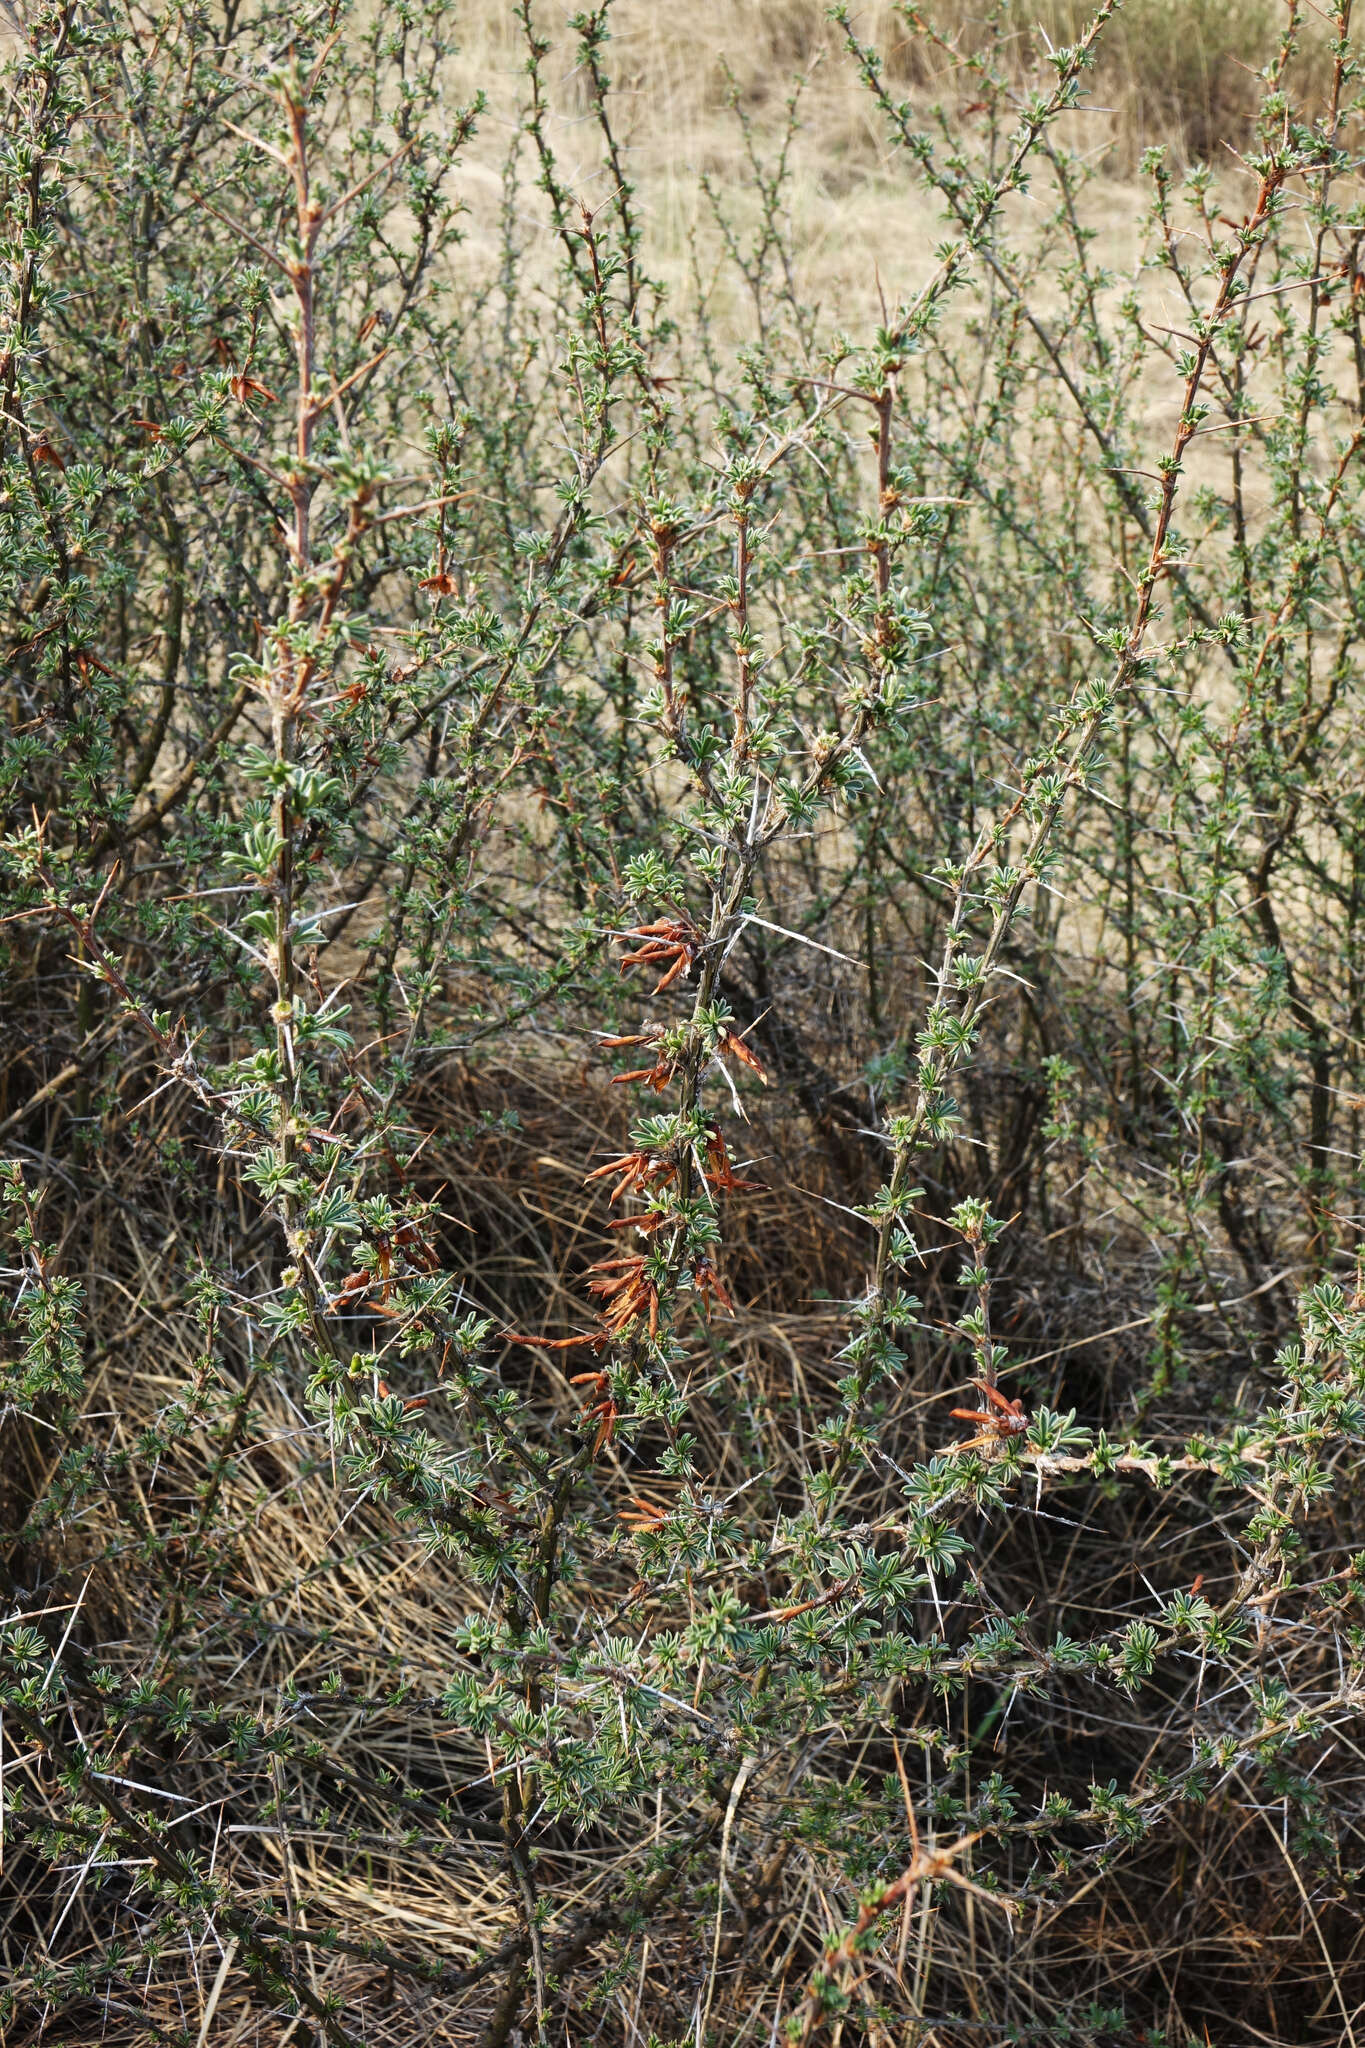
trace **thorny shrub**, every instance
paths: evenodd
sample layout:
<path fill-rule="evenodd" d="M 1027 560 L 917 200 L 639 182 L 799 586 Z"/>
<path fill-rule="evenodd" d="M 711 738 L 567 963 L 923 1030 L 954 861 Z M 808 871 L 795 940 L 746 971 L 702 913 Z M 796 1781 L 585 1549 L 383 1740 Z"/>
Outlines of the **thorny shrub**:
<path fill-rule="evenodd" d="M 713 187 L 708 233 L 752 300 L 747 347 L 654 283 L 603 4 L 562 24 L 524 0 L 524 114 L 509 149 L 500 259 L 476 285 L 458 265 L 463 156 L 483 110 L 446 97 L 451 10 L 33 0 L 12 50 L 5 104 L 0 512 L 4 553 L 5 1338 L 0 2039 L 18 2042 L 1004 2041 L 1338 2042 L 1365 2001 L 1360 1918 L 1365 1299 L 1357 1176 L 1365 1089 L 1365 756 L 1358 684 L 1365 601 L 1365 275 L 1357 69 L 1343 0 L 1326 96 L 1299 97 L 1297 4 L 1265 69 L 1255 147 L 1179 182 L 1153 152 L 1143 262 L 1118 278 L 1097 257 L 1095 166 L 1067 138 L 1111 4 L 1021 93 L 989 36 L 954 54 L 911 6 L 903 23 L 963 88 L 942 113 L 905 101 L 843 7 L 832 15 L 901 174 L 937 195 L 947 238 L 877 331 L 831 335 L 799 300 L 784 217 L 800 92 L 775 159 L 741 107 L 761 217 L 751 235 Z M 549 112 L 567 66 L 602 169 L 581 195 L 556 157 Z"/>

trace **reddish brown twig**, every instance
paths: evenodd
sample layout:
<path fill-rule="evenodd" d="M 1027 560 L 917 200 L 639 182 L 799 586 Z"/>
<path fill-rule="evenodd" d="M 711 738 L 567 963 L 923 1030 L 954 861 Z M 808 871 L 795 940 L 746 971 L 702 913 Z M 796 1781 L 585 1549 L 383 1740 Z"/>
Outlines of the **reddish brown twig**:
<path fill-rule="evenodd" d="M 881 1915 L 903 1902 L 918 1884 L 946 1881 L 1008 1914 L 1019 1910 L 1017 1903 L 977 1885 L 956 1868 L 956 1860 L 983 1837 L 980 1829 L 938 1849 L 921 1849 L 911 1811 L 912 1858 L 901 1876 L 862 1901 L 856 1921 L 839 1939 L 829 1942 L 814 1973 L 798 2014 L 802 2048 L 813 2039 L 826 2012 L 825 1992 L 832 1980 L 849 1970 L 859 1959 L 867 1932 Z"/>

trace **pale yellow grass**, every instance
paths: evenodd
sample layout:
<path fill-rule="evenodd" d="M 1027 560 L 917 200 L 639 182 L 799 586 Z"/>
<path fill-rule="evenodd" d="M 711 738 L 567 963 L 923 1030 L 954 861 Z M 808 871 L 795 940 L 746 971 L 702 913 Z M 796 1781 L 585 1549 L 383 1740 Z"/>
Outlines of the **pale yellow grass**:
<path fill-rule="evenodd" d="M 866 325 L 877 313 L 879 276 L 889 297 L 906 294 L 928 273 L 941 232 L 935 209 L 915 190 L 900 163 L 889 161 L 879 118 L 836 45 L 819 4 L 764 6 L 757 0 L 703 0 L 684 11 L 648 0 L 627 0 L 614 11 L 615 30 L 605 59 L 617 96 L 613 112 L 638 204 L 650 271 L 675 288 L 690 284 L 695 262 L 707 276 L 719 239 L 703 181 L 710 180 L 741 238 L 753 232 L 760 210 L 730 95 L 736 89 L 764 158 L 776 157 L 791 86 L 802 76 L 801 123 L 786 198 L 792 250 L 803 300 L 840 324 Z M 524 46 L 506 0 L 478 0 L 466 13 L 456 76 L 462 91 L 484 90 L 490 107 L 465 168 L 470 268 L 483 269 L 497 248 L 502 166 L 525 89 Z M 562 9 L 546 7 L 539 12 L 547 32 L 560 31 L 545 67 L 553 111 L 548 127 L 566 187 L 589 205 L 600 204 L 613 190 Z M 534 187 L 529 148 L 522 162 L 517 204 L 522 223 L 533 235 L 548 234 L 548 207 Z M 718 286 L 713 308 L 723 329 L 744 330 L 749 310 L 732 276 Z M 889 7 L 870 25 L 892 34 Z"/>
<path fill-rule="evenodd" d="M 708 180 L 742 240 L 756 228 L 760 209 L 731 96 L 749 118 L 761 156 L 776 157 L 792 85 L 801 77 L 800 123 L 786 195 L 787 237 L 800 297 L 825 333 L 838 326 L 864 336 L 877 319 L 880 299 L 903 300 L 926 278 L 945 230 L 937 203 L 925 195 L 904 155 L 890 153 L 883 125 L 819 0 L 616 0 L 605 64 L 616 94 L 612 115 L 637 197 L 650 271 L 675 290 L 710 272 L 719 240 L 706 187 Z M 1134 174 L 1138 147 L 1162 139 L 1186 155 L 1249 105 L 1250 68 L 1267 60 L 1283 10 L 1272 0 L 1126 0 L 1089 91 L 1089 110 L 1061 123 L 1057 139 L 1101 166 L 1086 212 L 1103 234 L 1101 259 L 1127 276 L 1136 262 L 1144 193 Z M 451 80 L 462 93 L 484 90 L 490 106 L 464 172 L 469 241 L 460 261 L 467 275 L 487 276 L 498 247 L 502 170 L 525 96 L 525 47 L 511 0 L 473 0 L 460 12 L 460 49 Z M 566 188 L 593 206 L 612 192 L 564 4 L 538 0 L 536 24 L 554 43 L 544 69 L 552 111 L 548 126 Z M 977 89 L 964 65 L 917 39 L 889 0 L 855 9 L 856 31 L 883 51 L 894 87 L 928 110 L 937 99 L 965 120 Z M 1008 33 L 987 30 L 985 5 L 956 0 L 929 11 L 967 53 L 994 35 L 993 58 L 1022 83 L 1042 46 L 1073 31 L 1088 11 L 1075 0 L 1019 0 Z M 744 335 L 754 316 L 743 287 L 728 268 L 711 303 L 721 334 Z M 546 202 L 534 188 L 529 151 L 522 161 L 515 207 L 531 243 L 550 240 Z M 1316 64 L 1320 44 L 1312 35 L 1301 68 Z M 1029 201 L 1015 206 L 1025 235 Z"/>

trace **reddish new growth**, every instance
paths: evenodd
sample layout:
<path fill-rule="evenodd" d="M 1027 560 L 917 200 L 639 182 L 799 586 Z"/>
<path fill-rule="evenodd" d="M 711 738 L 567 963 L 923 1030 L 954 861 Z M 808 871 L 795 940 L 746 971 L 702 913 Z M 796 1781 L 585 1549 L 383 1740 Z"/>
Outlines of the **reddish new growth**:
<path fill-rule="evenodd" d="M 637 1494 L 630 1497 L 631 1505 L 618 1511 L 618 1519 L 635 1534 L 655 1534 L 662 1530 L 667 1520 L 669 1509 L 643 1495 Z"/>
<path fill-rule="evenodd" d="M 651 1066 L 629 1071 L 613 1077 L 613 1086 L 639 1082 L 650 1087 L 657 1093 L 663 1093 L 673 1078 L 676 1070 L 675 1062 L 670 1058 L 660 1058 Z M 625 1035 L 604 1035 L 599 1042 L 604 1047 L 614 1048 L 641 1045 L 653 1048 L 661 1043 L 665 1027 L 655 1026 L 642 1033 Z"/>
<path fill-rule="evenodd" d="M 718 1054 L 724 1058 L 735 1058 L 750 1069 L 766 1087 L 767 1074 L 758 1057 L 746 1043 L 743 1037 L 727 1028 L 721 1032 L 717 1048 Z"/>
<path fill-rule="evenodd" d="M 733 1192 L 763 1190 L 765 1183 L 742 1178 L 735 1174 L 727 1153 L 723 1137 L 718 1127 L 713 1124 L 708 1126 L 705 1149 L 705 1177 L 712 1188 Z"/>
<path fill-rule="evenodd" d="M 502 1335 L 504 1341 L 524 1347 L 548 1351 L 567 1351 L 578 1348 L 589 1348 L 595 1352 L 601 1352 L 607 1340 L 605 1331 L 580 1333 L 566 1338 L 553 1339 L 505 1330 Z"/>
<path fill-rule="evenodd" d="M 586 1176 L 585 1185 L 601 1178 L 615 1174 L 620 1175 L 609 1199 L 613 1205 L 624 1192 L 645 1196 L 653 1185 L 666 1185 L 676 1178 L 676 1167 L 672 1161 L 643 1151 L 632 1151 L 609 1161 Z"/>
<path fill-rule="evenodd" d="M 609 1199 L 613 1206 L 623 1194 L 647 1197 L 652 1191 L 674 1185 L 678 1176 L 676 1163 L 670 1158 L 642 1150 L 634 1150 L 609 1160 L 586 1176 L 584 1185 L 616 1175 Z M 765 1184 L 736 1175 L 729 1159 L 723 1136 L 717 1125 L 707 1126 L 704 1150 L 704 1176 L 712 1188 L 729 1192 L 761 1190 Z M 628 1227 L 653 1228 L 666 1217 L 621 1219 L 611 1227 Z"/>
<path fill-rule="evenodd" d="M 598 1426 L 593 1446 L 593 1457 L 612 1441 L 618 1417 L 617 1405 L 610 1391 L 610 1381 L 607 1373 L 599 1371 L 576 1375 L 570 1380 L 572 1385 L 586 1385 L 592 1389 L 585 1411 L 589 1420 L 596 1419 Z"/>
<path fill-rule="evenodd" d="M 979 1433 L 957 1448 L 968 1449 L 1009 1440 L 1026 1432 L 1029 1425 L 1022 1401 L 1009 1399 L 990 1383 L 983 1380 L 974 1383 L 989 1405 L 985 1410 L 955 1409 L 951 1411 L 952 1418 L 977 1425 Z"/>
<path fill-rule="evenodd" d="M 701 1255 L 694 1260 L 692 1267 L 692 1277 L 705 1314 L 708 1320 L 712 1306 L 718 1306 L 733 1316 L 733 1302 L 715 1267 L 707 1256 Z"/>
<path fill-rule="evenodd" d="M 652 1065 L 631 1070 L 613 1077 L 613 1085 L 641 1083 L 662 1094 L 676 1075 L 678 1062 L 675 1056 L 666 1055 L 658 1057 Z M 739 1034 L 725 1027 L 720 1033 L 716 1046 L 716 1057 L 721 1060 L 732 1059 L 748 1067 L 766 1087 L 768 1078 L 761 1061 Z M 602 1035 L 598 1043 L 604 1048 L 620 1048 L 641 1046 L 654 1050 L 661 1046 L 665 1035 L 665 1026 L 656 1025 L 636 1034 Z M 623 963 L 623 967 L 639 956 L 632 955 Z"/>
<path fill-rule="evenodd" d="M 228 380 L 230 391 L 235 400 L 246 409 L 250 410 L 249 401 L 252 395 L 258 396 L 269 403 L 279 403 L 277 395 L 262 382 L 246 372 L 235 372 Z"/>
<path fill-rule="evenodd" d="M 422 1236 L 414 1222 L 400 1223 L 391 1235 L 377 1235 L 375 1241 L 375 1267 L 356 1270 L 346 1275 L 332 1304 L 333 1309 L 351 1307 L 362 1301 L 369 1311 L 386 1314 L 393 1313 L 387 1308 L 396 1280 L 405 1276 L 394 1272 L 395 1254 L 403 1264 L 409 1276 L 414 1273 L 428 1274 L 439 1270 L 439 1257 Z"/>
<path fill-rule="evenodd" d="M 589 1271 L 601 1277 L 589 1280 L 588 1289 L 605 1303 L 600 1315 L 606 1328 L 612 1335 L 618 1335 L 638 1317 L 647 1317 L 650 1338 L 657 1338 L 659 1323 L 659 1299 L 656 1283 L 647 1271 L 644 1254 L 598 1261 Z"/>
<path fill-rule="evenodd" d="M 679 917 L 661 919 L 621 933 L 622 942 L 639 941 L 635 949 L 623 955 L 620 965 L 623 974 L 631 966 L 663 967 L 664 971 L 653 992 L 660 993 L 687 972 L 700 955 L 704 944 L 703 935 L 689 919 Z"/>

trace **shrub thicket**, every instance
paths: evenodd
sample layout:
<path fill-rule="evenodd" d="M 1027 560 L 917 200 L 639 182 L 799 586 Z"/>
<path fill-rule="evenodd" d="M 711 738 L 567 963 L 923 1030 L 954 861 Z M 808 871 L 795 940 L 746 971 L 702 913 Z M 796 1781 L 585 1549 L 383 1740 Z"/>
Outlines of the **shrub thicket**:
<path fill-rule="evenodd" d="M 556 32 L 522 0 L 526 90 L 508 157 L 501 260 L 477 281 L 459 262 L 461 159 L 483 109 L 449 100 L 449 8 L 32 0 L 7 75 L 0 478 L 4 560 L 2 1193 L 10 1306 L 2 1357 L 0 2040 L 132 2043 L 888 2042 L 1353 2041 L 1365 1994 L 1360 1899 L 1365 1293 L 1358 1172 L 1364 1094 L 1365 192 L 1348 0 L 1308 66 L 1290 4 L 1244 149 L 1179 177 L 1151 153 L 1145 262 L 1130 278 L 1103 269 L 1074 117 L 1111 3 L 1021 91 L 1005 32 L 946 50 L 909 5 L 899 27 L 969 75 L 950 112 L 927 110 L 841 7 L 834 22 L 905 179 L 931 191 L 947 224 L 927 282 L 869 333 L 830 334 L 800 301 L 785 215 L 790 165 L 746 122 L 757 229 L 711 188 L 717 232 L 754 313 L 745 348 L 655 282 L 603 3 Z M 585 204 L 559 165 L 551 116 L 566 40 L 602 169 Z M 558 253 L 543 263 L 521 197 L 529 174 Z"/>

